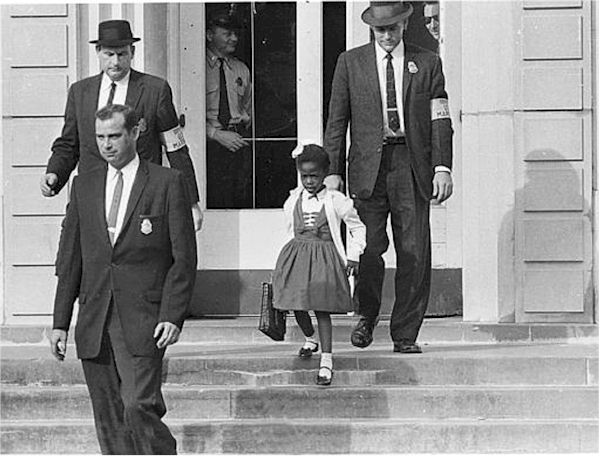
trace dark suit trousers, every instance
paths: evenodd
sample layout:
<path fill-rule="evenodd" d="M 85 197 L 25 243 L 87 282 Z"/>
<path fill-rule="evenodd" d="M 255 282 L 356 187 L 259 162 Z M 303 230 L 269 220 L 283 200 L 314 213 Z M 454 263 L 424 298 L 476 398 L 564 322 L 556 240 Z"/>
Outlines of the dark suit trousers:
<path fill-rule="evenodd" d="M 390 331 L 393 342 L 415 343 L 425 313 L 429 297 L 431 272 L 431 255 L 429 213 L 429 201 L 424 200 L 418 190 L 411 166 L 408 148 L 404 145 L 385 145 L 383 149 L 381 165 L 372 195 L 367 199 L 354 199 L 359 216 L 367 228 L 367 243 L 365 251 L 361 257 L 357 290 L 359 302 L 359 313 L 366 318 L 374 319 L 379 315 L 384 274 L 384 262 L 382 256 L 388 249 L 389 241 L 386 231 L 388 215 L 391 214 L 392 229 L 397 261 L 395 280 L 395 300 L 391 317 Z"/>
<path fill-rule="evenodd" d="M 82 359 L 83 368 L 92 403 L 97 434 L 102 454 L 115 455 L 125 454 L 140 455 L 176 455 L 176 442 L 168 428 L 160 419 L 167 413 L 161 391 L 161 379 L 162 357 L 145 357 L 133 356 L 126 348 L 120 321 L 111 304 L 103 337 L 100 353 L 95 359 Z"/>
<path fill-rule="evenodd" d="M 252 148 L 248 146 L 232 152 L 222 146 L 218 142 L 208 139 L 207 144 L 207 209 L 236 209 L 253 208 L 253 182 L 252 159 Z"/>

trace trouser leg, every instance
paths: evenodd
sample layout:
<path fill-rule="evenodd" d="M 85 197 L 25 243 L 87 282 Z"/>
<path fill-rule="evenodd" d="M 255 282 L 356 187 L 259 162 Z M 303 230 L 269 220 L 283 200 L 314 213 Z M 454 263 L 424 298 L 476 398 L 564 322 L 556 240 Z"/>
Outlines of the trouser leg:
<path fill-rule="evenodd" d="M 118 316 L 115 311 L 107 329 L 112 343 L 116 366 L 121 380 L 121 396 L 123 405 L 125 424 L 130 429 L 135 451 L 133 454 L 142 455 L 169 455 L 176 454 L 176 442 L 169 429 L 161 419 L 166 414 L 166 408 L 161 391 L 162 351 L 159 357 L 151 357 L 135 356 L 130 353 L 126 346 Z"/>
<path fill-rule="evenodd" d="M 96 432 L 102 454 L 107 455 L 126 455 L 136 453 L 130 431 L 125 425 L 124 408 L 120 393 L 120 380 L 116 367 L 109 338 L 105 331 L 101 346 L 100 354 L 95 359 L 82 359 L 82 365 L 92 404 Z"/>
<path fill-rule="evenodd" d="M 388 193 L 390 200 L 392 228 L 396 254 L 395 299 L 390 325 L 391 338 L 396 342 L 415 343 L 427 308 L 430 290 L 431 266 L 431 251 L 429 217 L 429 203 L 420 194 L 410 164 L 408 152 L 405 146 L 395 146 L 404 150 L 393 156 L 394 164 L 391 168 L 388 184 Z"/>

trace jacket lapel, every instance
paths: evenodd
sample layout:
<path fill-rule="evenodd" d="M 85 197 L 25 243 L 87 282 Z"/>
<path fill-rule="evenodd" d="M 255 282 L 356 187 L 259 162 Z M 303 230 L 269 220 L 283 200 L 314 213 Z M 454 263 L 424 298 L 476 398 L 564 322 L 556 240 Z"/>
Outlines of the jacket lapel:
<path fill-rule="evenodd" d="M 408 69 L 408 63 L 413 62 L 414 64 L 415 54 L 407 49 L 406 45 L 405 48 L 404 69 L 403 72 L 403 106 L 407 107 L 406 106 L 407 95 L 412 81 L 413 75 Z"/>
<path fill-rule="evenodd" d="M 136 109 L 143 92 L 144 86 L 141 78 L 142 74 L 132 69 L 128 86 L 126 98 L 126 104 L 132 108 Z"/>
<path fill-rule="evenodd" d="M 373 96 L 377 103 L 378 110 L 381 111 L 382 102 L 381 98 L 381 94 L 379 84 L 379 80 L 376 56 L 375 47 L 376 43 L 374 40 L 371 45 L 367 48 L 368 52 L 366 54 L 363 68 L 364 68 L 367 74 L 366 77 L 368 84 Z"/>
<path fill-rule="evenodd" d="M 93 226 L 102 232 L 101 236 L 107 245 L 111 247 L 110 239 L 108 235 L 108 230 L 106 218 L 105 199 L 107 172 L 107 166 L 105 162 L 104 167 L 86 175 L 86 183 L 90 190 L 85 194 L 89 196 L 85 204 L 89 205 L 90 213 L 89 213 L 93 219 Z"/>
<path fill-rule="evenodd" d="M 83 94 L 82 101 L 83 111 L 86 115 L 84 120 L 85 126 L 83 130 L 86 132 L 91 132 L 92 137 L 94 137 L 95 127 L 95 113 L 98 107 L 99 92 L 103 73 L 101 73 L 93 77 L 89 82 L 89 84 Z"/>
<path fill-rule="evenodd" d="M 121 230 L 115 244 L 116 245 L 126 231 L 135 208 L 143 192 L 148 180 L 148 169 L 147 164 L 144 160 L 140 159 L 140 163 L 133 184 L 127 206 Z"/>

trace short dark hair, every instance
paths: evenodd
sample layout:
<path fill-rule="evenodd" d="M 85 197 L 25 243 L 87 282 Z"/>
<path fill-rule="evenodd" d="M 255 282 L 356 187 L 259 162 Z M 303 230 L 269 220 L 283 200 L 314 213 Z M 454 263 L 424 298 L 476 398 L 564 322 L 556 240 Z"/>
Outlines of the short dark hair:
<path fill-rule="evenodd" d="M 237 17 L 233 15 L 223 12 L 219 12 L 210 16 L 207 22 L 207 30 L 211 30 L 214 31 L 216 27 L 219 27 L 227 30 L 238 31 L 241 29 L 241 25 Z"/>
<path fill-rule="evenodd" d="M 135 127 L 137 126 L 139 121 L 138 116 L 134 109 L 127 105 L 115 104 L 111 104 L 105 106 L 97 111 L 95 115 L 96 119 L 104 121 L 112 118 L 115 114 L 119 113 L 123 115 L 125 121 L 124 124 L 125 129 L 129 132 Z"/>
<path fill-rule="evenodd" d="M 330 160 L 328 155 L 322 147 L 318 145 L 314 144 L 309 144 L 304 146 L 302 153 L 296 157 L 296 165 L 299 170 L 302 163 L 309 162 L 313 162 L 317 164 L 323 171 L 328 171 L 330 166 Z"/>

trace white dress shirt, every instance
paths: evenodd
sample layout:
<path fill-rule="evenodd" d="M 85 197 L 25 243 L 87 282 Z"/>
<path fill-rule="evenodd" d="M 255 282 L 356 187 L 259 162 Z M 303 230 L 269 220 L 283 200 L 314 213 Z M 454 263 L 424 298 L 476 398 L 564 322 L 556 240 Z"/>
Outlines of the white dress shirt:
<path fill-rule="evenodd" d="M 394 71 L 396 99 L 400 126 L 398 132 L 392 132 L 389 128 L 388 124 L 386 80 L 387 66 L 388 61 L 387 57 L 387 53 L 377 42 L 375 46 L 377 67 L 382 104 L 384 126 L 386 132 L 386 136 L 403 136 L 405 131 L 404 115 L 403 110 L 403 89 L 404 49 L 404 44 L 402 40 L 391 53 L 392 57 L 392 64 Z"/>
<path fill-rule="evenodd" d="M 129 81 L 130 79 L 131 71 L 129 71 L 125 77 L 118 81 L 114 81 L 116 85 L 115 94 L 113 100 L 113 104 L 125 104 Z M 111 88 L 112 81 L 104 72 L 103 74 L 100 87 L 97 109 L 103 108 L 107 103 Z"/>
<path fill-rule="evenodd" d="M 125 214 L 135 177 L 139 167 L 140 160 L 136 152 L 135 157 L 126 165 L 120 170 L 123 175 L 123 188 L 117 216 L 114 239 L 116 241 L 122 228 Z M 117 174 L 118 170 L 109 164 L 108 166 L 105 193 L 105 212 L 106 220 L 108 220 L 111 204 L 117 181 Z"/>

